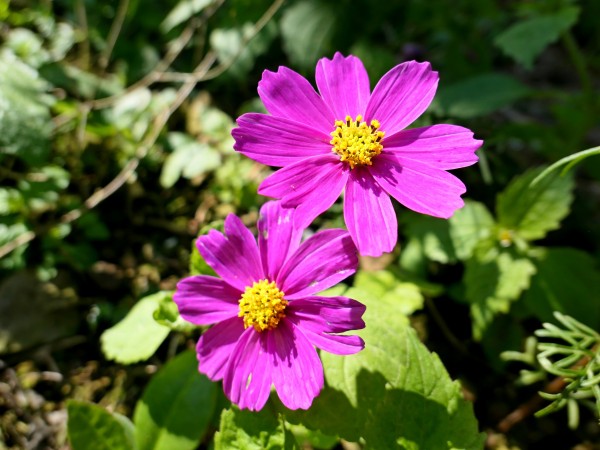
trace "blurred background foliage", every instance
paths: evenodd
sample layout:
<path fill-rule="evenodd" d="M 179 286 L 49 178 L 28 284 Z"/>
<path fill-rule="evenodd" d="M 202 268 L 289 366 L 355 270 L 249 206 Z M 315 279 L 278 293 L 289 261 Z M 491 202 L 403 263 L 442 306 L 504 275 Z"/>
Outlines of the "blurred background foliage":
<path fill-rule="evenodd" d="M 219 226 L 232 211 L 253 227 L 262 199 L 255 190 L 270 170 L 233 152 L 230 132 L 238 115 L 250 111 L 264 111 L 255 91 L 263 70 L 288 65 L 313 81 L 316 61 L 337 51 L 361 57 L 373 83 L 393 66 L 406 60 L 430 61 L 441 77 L 435 101 L 416 125 L 454 123 L 471 128 L 484 143 L 478 165 L 456 172 L 468 187 L 466 207 L 448 221 L 417 215 L 396 204 L 400 223 L 399 249 L 381 259 L 362 259 L 363 289 L 375 291 L 383 285 L 409 305 L 404 310 L 423 342 L 438 354 L 452 377 L 460 379 L 490 448 L 594 448 L 600 433 L 593 411 L 583 410 L 576 430 L 569 430 L 561 413 L 538 419 L 526 417 L 509 426 L 502 420 L 550 381 L 541 376 L 533 387 L 520 387 L 519 364 L 500 359 L 500 352 L 521 350 L 527 337 L 558 310 L 600 331 L 600 226 L 600 160 L 589 158 L 568 176 L 551 175 L 531 187 L 539 168 L 575 152 L 599 145 L 600 2 L 593 0 L 408 0 L 401 2 L 298 0 L 168 0 L 163 2 L 76 0 L 0 0 L 0 430 L 0 448 L 60 448 L 66 445 L 66 408 L 78 420 L 117 420 L 81 401 L 90 401 L 134 419 L 139 428 L 148 420 L 139 400 L 162 378 L 168 384 L 194 365 L 183 349 L 192 348 L 199 331 L 182 322 L 169 296 L 178 280 L 190 273 L 207 273 L 207 267 L 191 249 L 194 236 Z M 209 403 L 201 430 L 178 449 L 208 445 L 218 424 L 243 420 L 221 410 L 226 403 L 219 392 L 197 380 L 187 387 Z M 339 202 L 314 224 L 313 228 L 343 226 Z M 305 437 L 307 430 L 267 418 L 263 426 Z M 335 448 L 338 440 L 308 433 L 314 448 Z M 151 375 L 171 359 L 174 366 L 160 377 Z M 226 433 L 221 431 L 214 442 L 227 449 Z"/>

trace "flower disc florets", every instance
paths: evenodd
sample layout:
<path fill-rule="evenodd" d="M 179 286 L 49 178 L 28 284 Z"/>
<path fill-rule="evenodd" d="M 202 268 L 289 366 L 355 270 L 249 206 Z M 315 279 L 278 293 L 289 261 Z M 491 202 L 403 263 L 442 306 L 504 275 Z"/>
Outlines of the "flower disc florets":
<path fill-rule="evenodd" d="M 370 125 L 363 121 L 363 117 L 359 114 L 354 121 L 350 116 L 346 116 L 345 121 L 337 120 L 335 123 L 336 129 L 330 134 L 333 138 L 330 142 L 333 146 L 332 151 L 340 156 L 341 161 L 349 164 L 351 169 L 360 165 L 372 165 L 372 158 L 380 154 L 383 149 L 381 142 L 384 136 L 384 132 L 378 130 L 381 124 L 376 120 L 372 120 Z"/>
<path fill-rule="evenodd" d="M 288 303 L 284 298 L 284 293 L 280 291 L 274 282 L 265 279 L 253 283 L 253 285 L 246 288 L 239 302 L 239 310 L 238 317 L 243 317 L 244 327 L 247 328 L 252 326 L 259 332 L 276 328 L 280 320 L 285 316 L 284 312 Z"/>

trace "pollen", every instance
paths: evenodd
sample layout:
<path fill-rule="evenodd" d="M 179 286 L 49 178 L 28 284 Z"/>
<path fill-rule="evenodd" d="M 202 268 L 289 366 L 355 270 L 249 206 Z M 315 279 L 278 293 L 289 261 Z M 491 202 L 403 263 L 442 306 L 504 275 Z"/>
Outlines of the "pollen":
<path fill-rule="evenodd" d="M 335 123 L 336 129 L 330 134 L 333 138 L 330 142 L 333 147 L 332 151 L 340 156 L 340 160 L 349 164 L 351 169 L 363 165 L 372 165 L 372 158 L 380 154 L 383 149 L 381 142 L 384 136 L 384 132 L 378 130 L 381 124 L 376 120 L 372 120 L 370 124 L 365 123 L 362 116 L 358 115 L 354 121 L 350 116 L 346 116 L 345 121 L 337 120 Z"/>
<path fill-rule="evenodd" d="M 247 328 L 252 326 L 259 332 L 276 328 L 280 320 L 285 317 L 284 312 L 288 303 L 284 297 L 284 293 L 280 291 L 274 282 L 265 279 L 253 283 L 253 285 L 246 287 L 245 291 L 239 301 L 239 310 L 238 317 L 243 317 L 244 327 Z"/>

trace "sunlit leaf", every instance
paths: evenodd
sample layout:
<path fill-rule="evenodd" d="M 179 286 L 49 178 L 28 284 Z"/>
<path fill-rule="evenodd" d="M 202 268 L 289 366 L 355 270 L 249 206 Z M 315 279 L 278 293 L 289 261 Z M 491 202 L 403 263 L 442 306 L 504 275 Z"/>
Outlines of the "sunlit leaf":
<path fill-rule="evenodd" d="M 259 412 L 242 411 L 233 408 L 222 411 L 220 429 L 215 435 L 215 450 L 289 450 L 298 448 L 292 434 L 285 429 L 283 420 L 274 416 L 272 412 L 265 409 Z"/>
<path fill-rule="evenodd" d="M 138 450 L 192 450 L 196 448 L 206 431 L 214 412 L 217 396 L 217 385 L 198 372 L 198 363 L 194 351 L 186 351 L 168 362 L 150 381 L 135 409 L 134 420 L 137 446 Z"/>
<path fill-rule="evenodd" d="M 368 272 L 366 271 L 359 271 L 355 276 L 354 286 L 364 292 L 368 292 L 372 298 L 380 298 L 385 302 L 392 302 L 396 303 L 398 310 L 407 316 L 418 310 L 423 308 L 424 299 L 417 285 L 409 282 L 404 282 L 395 277 L 391 272 L 385 271 Z"/>
<path fill-rule="evenodd" d="M 466 300 L 471 304 L 471 314 L 473 321 L 473 334 L 475 339 L 480 339 L 487 328 L 491 323 L 495 315 L 499 313 L 508 313 L 512 303 L 517 300 L 523 291 L 529 287 L 530 280 L 536 270 L 534 265 L 528 258 L 518 255 L 508 250 L 493 249 L 483 255 L 476 251 L 473 257 L 467 260 L 464 281 L 466 288 Z"/>
<path fill-rule="evenodd" d="M 418 339 L 396 298 L 375 296 L 353 287 L 344 294 L 367 304 L 365 316 L 366 328 L 359 333 L 367 343 L 365 349 L 356 355 L 339 356 L 321 352 L 327 385 L 308 412 L 296 411 L 286 411 L 287 420 L 330 435 L 336 435 L 354 442 L 364 439 L 367 448 L 379 449 L 398 448 L 423 449 L 482 449 L 484 436 L 478 432 L 471 405 L 463 399 L 459 384 L 451 380 L 437 355 L 430 353 Z"/>
<path fill-rule="evenodd" d="M 458 259 L 465 260 L 469 258 L 478 242 L 491 236 L 495 223 L 494 219 L 484 204 L 478 202 L 466 200 L 464 207 L 458 210 L 449 220 L 450 229 L 449 233 Z"/>
<path fill-rule="evenodd" d="M 497 218 L 500 225 L 508 230 L 517 232 L 520 237 L 527 240 L 541 239 L 550 231 L 558 228 L 562 219 L 568 214 L 573 197 L 572 191 L 574 186 L 573 178 L 569 176 L 560 177 L 556 174 L 549 175 L 532 186 L 531 182 L 541 171 L 538 169 L 527 172 L 513 179 L 506 189 L 497 196 Z"/>
<path fill-rule="evenodd" d="M 129 421 L 126 417 L 113 415 L 100 406 L 90 403 L 71 400 L 67 404 L 68 418 L 67 427 L 69 440 L 73 450 L 135 450 L 135 443 L 132 436 Z"/>
<path fill-rule="evenodd" d="M 213 2 L 213 0 L 180 0 L 177 4 L 171 11 L 160 25 L 160 30 L 164 33 L 168 32 L 178 25 L 190 19 L 193 15 L 197 14 Z"/>
<path fill-rule="evenodd" d="M 104 332 L 101 337 L 102 350 L 106 358 L 125 364 L 129 364 L 147 359 L 152 356 L 170 332 L 169 328 L 159 324 L 153 319 L 153 314 L 164 297 L 173 295 L 168 292 L 160 292 L 143 298 L 136 303 L 124 319 Z"/>

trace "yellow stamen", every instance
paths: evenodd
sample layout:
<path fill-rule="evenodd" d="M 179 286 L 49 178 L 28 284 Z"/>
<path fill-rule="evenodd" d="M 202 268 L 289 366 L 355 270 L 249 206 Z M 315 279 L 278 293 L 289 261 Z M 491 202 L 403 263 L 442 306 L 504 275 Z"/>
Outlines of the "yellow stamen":
<path fill-rule="evenodd" d="M 384 136 L 384 132 L 378 130 L 381 124 L 376 120 L 372 120 L 369 126 L 363 121 L 363 117 L 359 114 L 354 122 L 350 116 L 346 116 L 345 121 L 337 120 L 335 123 L 336 129 L 330 134 L 333 138 L 330 142 L 333 146 L 332 151 L 340 156 L 340 160 L 349 164 L 352 170 L 355 166 L 366 165 L 372 165 L 372 158 L 380 154 L 383 149 L 381 142 Z"/>
<path fill-rule="evenodd" d="M 280 291 L 274 282 L 269 282 L 267 279 L 254 282 L 252 286 L 247 286 L 239 302 L 239 310 L 238 317 L 243 317 L 244 325 L 245 328 L 252 326 L 259 332 L 270 329 L 276 328 L 280 320 L 285 317 L 284 312 L 288 303 L 284 298 L 284 293 Z"/>

